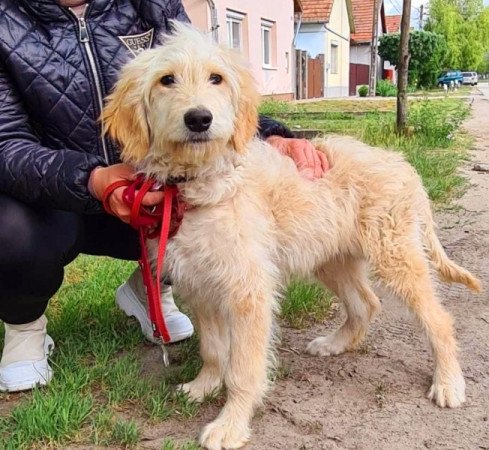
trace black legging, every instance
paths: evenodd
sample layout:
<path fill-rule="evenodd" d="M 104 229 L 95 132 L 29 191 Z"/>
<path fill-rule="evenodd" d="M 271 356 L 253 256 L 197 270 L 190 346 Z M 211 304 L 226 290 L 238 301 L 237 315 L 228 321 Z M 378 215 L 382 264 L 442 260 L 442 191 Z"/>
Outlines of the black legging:
<path fill-rule="evenodd" d="M 63 281 L 64 267 L 72 261 L 80 253 L 109 256 L 126 260 L 137 260 L 140 251 L 136 232 L 130 226 L 107 214 L 83 215 L 57 210 L 35 208 L 0 193 L 0 319 L 11 324 L 20 324 L 34 321 L 43 314 L 51 297 L 57 292 Z"/>

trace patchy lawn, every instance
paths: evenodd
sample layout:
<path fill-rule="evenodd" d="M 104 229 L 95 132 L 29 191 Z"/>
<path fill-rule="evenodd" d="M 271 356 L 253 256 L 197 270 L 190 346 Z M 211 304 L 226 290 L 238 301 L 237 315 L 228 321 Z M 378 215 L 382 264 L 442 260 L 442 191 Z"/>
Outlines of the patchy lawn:
<path fill-rule="evenodd" d="M 52 383 L 43 389 L 21 394 L 0 394 L 0 441 L 5 449 L 86 447 L 90 445 L 118 448 L 131 447 L 149 439 L 145 433 L 155 424 L 171 418 L 181 421 L 198 414 L 201 408 L 173 390 L 175 385 L 193 379 L 200 367 L 197 337 L 170 347 L 172 366 L 166 370 L 161 363 L 159 349 L 151 344 L 144 343 L 138 324 L 124 316 L 115 306 L 114 292 L 135 268 L 135 263 L 81 256 L 68 266 L 64 286 L 52 301 L 48 310 L 49 332 L 57 346 L 52 362 L 55 373 Z M 285 122 L 294 129 L 313 128 L 323 134 L 332 133 L 351 134 L 368 143 L 401 151 L 420 173 L 432 199 L 438 203 L 445 202 L 460 192 L 465 182 L 455 171 L 465 156 L 466 138 L 457 131 L 469 108 L 465 101 L 448 98 L 443 100 L 412 101 L 410 120 L 411 137 L 397 137 L 394 132 L 394 99 L 376 100 L 342 100 L 295 104 L 268 102 L 262 105 L 262 111 Z M 282 321 L 290 327 L 301 328 L 327 320 L 332 300 L 332 296 L 316 285 L 294 282 L 288 290 L 282 309 Z M 169 436 L 158 448 L 165 450 L 194 450 L 198 448 L 195 441 L 175 442 Z M 280 364 L 273 377 L 287 378 L 287 365 Z M 218 393 L 217 398 L 209 398 L 208 402 L 222 402 Z M 379 402 L 383 393 L 378 391 Z"/>
<path fill-rule="evenodd" d="M 430 89 L 421 89 L 413 93 L 410 93 L 409 96 L 416 97 L 436 97 L 445 95 L 443 88 L 432 88 Z M 471 95 L 474 90 L 474 87 L 467 85 L 463 85 L 455 91 L 449 91 L 448 94 L 449 97 L 466 96 Z"/>

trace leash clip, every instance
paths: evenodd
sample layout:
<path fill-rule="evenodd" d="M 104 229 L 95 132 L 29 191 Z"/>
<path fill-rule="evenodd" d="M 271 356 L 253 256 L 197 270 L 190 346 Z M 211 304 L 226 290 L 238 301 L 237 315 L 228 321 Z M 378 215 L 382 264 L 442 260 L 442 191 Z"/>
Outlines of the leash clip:
<path fill-rule="evenodd" d="M 161 339 L 160 346 L 162 353 L 162 360 L 165 367 L 169 367 L 170 365 L 170 363 L 168 351 L 163 341 L 163 339 Z"/>

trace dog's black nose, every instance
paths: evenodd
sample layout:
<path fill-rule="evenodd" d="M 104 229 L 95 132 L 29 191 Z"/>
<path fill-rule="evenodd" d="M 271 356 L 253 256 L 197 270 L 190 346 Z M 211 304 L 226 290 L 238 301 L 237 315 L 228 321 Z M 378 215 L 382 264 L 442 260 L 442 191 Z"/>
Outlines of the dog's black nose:
<path fill-rule="evenodd" d="M 195 108 L 188 111 L 184 116 L 184 121 L 187 128 L 194 132 L 203 132 L 208 130 L 212 122 L 213 118 L 212 114 L 209 110 L 205 109 L 199 109 Z"/>

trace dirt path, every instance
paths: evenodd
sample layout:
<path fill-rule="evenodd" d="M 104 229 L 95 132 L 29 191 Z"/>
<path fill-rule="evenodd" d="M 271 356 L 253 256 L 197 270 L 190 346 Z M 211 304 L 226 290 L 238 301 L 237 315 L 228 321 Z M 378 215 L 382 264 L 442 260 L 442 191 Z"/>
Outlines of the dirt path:
<path fill-rule="evenodd" d="M 470 295 L 466 289 L 456 286 L 440 286 L 441 297 L 448 310 L 454 315 L 461 352 L 460 358 L 467 382 L 467 403 L 462 408 L 453 410 L 440 409 L 425 398 L 433 371 L 433 361 L 425 341 L 411 319 L 396 303 L 384 301 L 382 312 L 372 325 L 365 344 L 360 351 L 335 357 L 317 358 L 306 355 L 303 350 L 310 339 L 336 328 L 341 320 L 340 314 L 326 324 L 303 332 L 290 329 L 283 330 L 283 348 L 292 350 L 281 352 L 280 356 L 290 370 L 288 377 L 276 383 L 264 409 L 258 412 L 253 422 L 253 438 L 248 448 L 256 450 L 283 449 L 416 449 L 420 448 L 475 449 L 489 449 L 489 173 L 478 173 L 471 170 L 474 161 L 489 163 L 489 97 L 475 96 L 472 117 L 464 126 L 476 139 L 472 160 L 462 169 L 472 186 L 458 203 L 460 207 L 437 215 L 440 238 L 450 257 L 480 277 L 486 289 L 485 293 L 479 296 Z M 198 418 L 182 422 L 170 421 L 148 430 L 146 447 L 157 448 L 161 436 L 173 437 L 178 440 L 196 436 L 201 426 L 217 414 L 218 406 L 204 407 Z"/>

